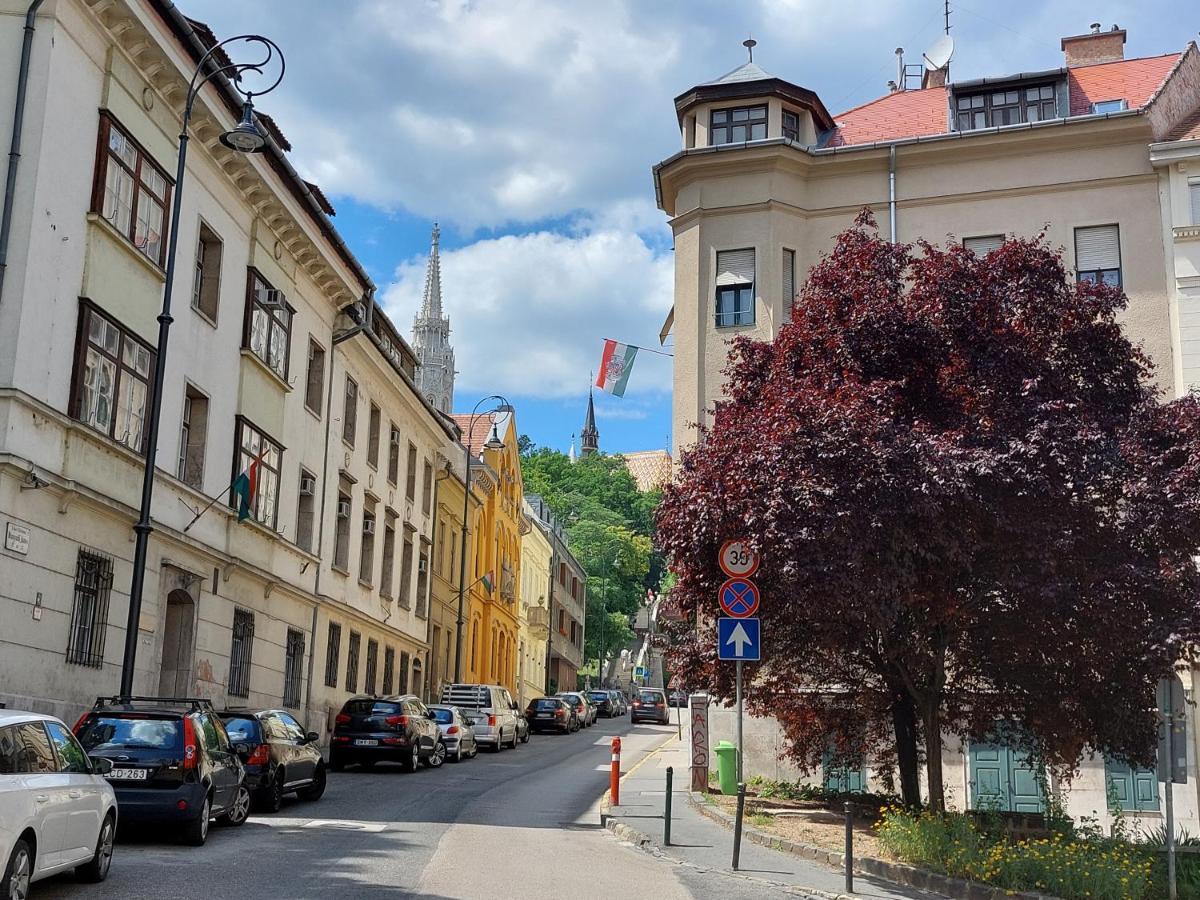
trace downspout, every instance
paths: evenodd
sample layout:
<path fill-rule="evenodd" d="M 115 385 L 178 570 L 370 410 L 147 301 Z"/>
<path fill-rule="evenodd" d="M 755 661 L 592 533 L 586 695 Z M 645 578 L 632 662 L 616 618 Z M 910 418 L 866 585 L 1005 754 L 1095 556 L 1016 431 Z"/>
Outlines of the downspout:
<path fill-rule="evenodd" d="M 15 100 L 12 131 L 2 211 L 0 215 L 0 302 L 2 302 L 4 280 L 7 267 L 7 254 L 10 237 L 18 167 L 19 163 L 23 123 L 36 14 L 44 0 L 33 0 L 26 13 Z"/>
<path fill-rule="evenodd" d="M 897 216 L 896 191 L 897 148 L 893 143 L 889 148 L 889 208 L 890 240 L 894 245 L 897 241 Z"/>

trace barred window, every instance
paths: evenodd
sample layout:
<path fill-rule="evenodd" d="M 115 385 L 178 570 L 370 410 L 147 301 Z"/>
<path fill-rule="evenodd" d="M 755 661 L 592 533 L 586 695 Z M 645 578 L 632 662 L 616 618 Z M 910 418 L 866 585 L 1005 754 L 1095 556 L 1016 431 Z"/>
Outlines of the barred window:
<path fill-rule="evenodd" d="M 378 641 L 369 638 L 367 647 L 365 672 L 364 693 L 375 695 L 378 651 Z"/>
<path fill-rule="evenodd" d="M 285 664 L 285 676 L 283 698 L 284 706 L 291 708 L 299 708 L 301 700 L 302 672 L 305 648 L 305 637 L 303 632 L 293 629 L 288 629 Z"/>
<path fill-rule="evenodd" d="M 395 658 L 395 650 L 391 647 L 386 647 L 384 657 L 382 691 L 383 695 L 388 695 L 392 694 L 393 689 Z"/>
<path fill-rule="evenodd" d="M 325 683 L 326 687 L 336 687 L 338 680 L 338 675 L 341 637 L 341 625 L 330 621 L 328 629 L 327 654 L 326 658 Z"/>
<path fill-rule="evenodd" d="M 353 693 L 357 692 L 359 654 L 361 637 L 359 633 L 351 631 L 349 637 L 349 643 L 347 669 L 345 686 L 347 691 Z"/>
<path fill-rule="evenodd" d="M 248 697 L 254 633 L 254 614 L 245 610 L 235 609 L 233 622 L 228 685 L 228 692 L 231 696 Z"/>
<path fill-rule="evenodd" d="M 81 548 L 78 552 L 73 604 L 66 658 L 71 663 L 97 668 L 102 667 L 106 632 L 109 600 L 113 579 L 113 562 L 111 558 L 99 553 Z"/>

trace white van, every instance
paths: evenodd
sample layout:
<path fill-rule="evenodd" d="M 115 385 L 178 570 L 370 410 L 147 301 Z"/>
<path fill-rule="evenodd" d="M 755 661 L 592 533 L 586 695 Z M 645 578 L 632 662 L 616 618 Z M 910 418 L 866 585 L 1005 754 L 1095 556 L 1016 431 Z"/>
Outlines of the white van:
<path fill-rule="evenodd" d="M 441 696 L 441 704 L 457 706 L 470 721 L 477 743 L 497 751 L 506 745 L 515 749 L 519 740 L 527 740 L 520 725 L 521 712 L 505 687 L 497 685 L 471 684 L 449 684 L 444 687 Z"/>

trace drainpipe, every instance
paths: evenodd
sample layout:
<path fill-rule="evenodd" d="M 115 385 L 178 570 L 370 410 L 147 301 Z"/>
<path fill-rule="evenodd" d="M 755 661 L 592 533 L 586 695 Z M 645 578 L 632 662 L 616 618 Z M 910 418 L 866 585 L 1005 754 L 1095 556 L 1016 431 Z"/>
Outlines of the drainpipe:
<path fill-rule="evenodd" d="M 21 154 L 20 152 L 24 114 L 36 13 L 45 0 L 33 0 L 26 13 L 14 109 L 12 132 L 0 226 L 0 300 L 2 300 L 4 281 L 7 265 L 7 255 L 10 236 L 18 166 Z"/>
<path fill-rule="evenodd" d="M 896 188 L 897 148 L 893 143 L 889 149 L 889 207 L 890 239 L 893 244 L 897 242 L 897 221 Z"/>

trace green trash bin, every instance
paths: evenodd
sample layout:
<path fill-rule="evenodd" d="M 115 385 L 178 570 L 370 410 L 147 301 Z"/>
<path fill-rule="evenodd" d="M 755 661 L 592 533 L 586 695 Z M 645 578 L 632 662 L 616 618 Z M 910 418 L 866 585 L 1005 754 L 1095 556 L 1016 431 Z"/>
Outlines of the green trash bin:
<path fill-rule="evenodd" d="M 713 752 L 717 759 L 718 782 L 721 792 L 726 795 L 735 795 L 737 791 L 737 748 L 731 741 L 719 741 Z"/>

